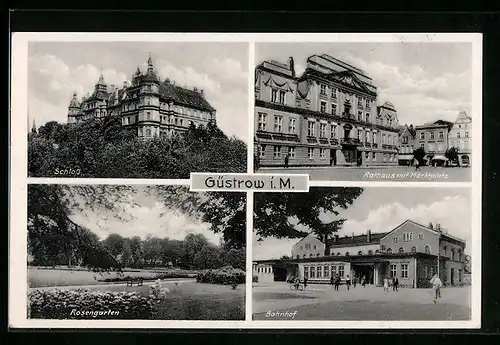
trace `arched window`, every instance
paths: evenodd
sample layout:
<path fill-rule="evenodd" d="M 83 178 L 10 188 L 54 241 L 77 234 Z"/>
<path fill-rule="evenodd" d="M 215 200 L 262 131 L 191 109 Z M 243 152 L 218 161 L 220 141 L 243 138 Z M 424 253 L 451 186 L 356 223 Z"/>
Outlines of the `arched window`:
<path fill-rule="evenodd" d="M 455 254 L 454 256 L 455 253 L 453 247 L 450 252 L 451 252 L 451 260 L 454 261 L 455 261 Z"/>
<path fill-rule="evenodd" d="M 373 255 L 373 251 L 371 250 L 369 250 L 368 253 L 368 255 Z"/>
<path fill-rule="evenodd" d="M 430 251 L 430 247 L 431 246 L 427 245 L 425 247 L 425 254 L 430 254 L 431 250 Z"/>
<path fill-rule="evenodd" d="M 306 258 L 306 254 L 303 254 L 303 258 Z"/>
<path fill-rule="evenodd" d="M 299 255 L 296 255 L 296 259 L 299 259 Z"/>
<path fill-rule="evenodd" d="M 398 252 L 400 253 L 404 253 L 404 248 L 402 247 L 400 247 Z"/>
<path fill-rule="evenodd" d="M 347 252 L 346 251 L 345 256 L 349 256 L 349 252 Z"/>
<path fill-rule="evenodd" d="M 358 256 L 361 256 L 362 255 L 362 251 L 359 251 L 358 254 Z"/>
<path fill-rule="evenodd" d="M 387 254 L 392 254 L 392 249 L 390 248 L 387 249 Z"/>
<path fill-rule="evenodd" d="M 411 253 L 416 253 L 416 248 L 414 245 L 411 249 Z"/>
<path fill-rule="evenodd" d="M 151 120 L 151 113 L 149 112 L 147 112 L 147 119 L 148 121 Z"/>
<path fill-rule="evenodd" d="M 310 256 L 311 257 L 314 255 L 311 253 Z"/>
<path fill-rule="evenodd" d="M 147 137 L 151 136 L 151 130 L 150 129 L 146 129 L 146 136 L 149 136 Z"/>
<path fill-rule="evenodd" d="M 338 251 L 337 256 L 340 256 L 342 254 L 339 252 Z"/>
<path fill-rule="evenodd" d="M 318 252 L 316 256 L 319 257 L 320 255 Z"/>
<path fill-rule="evenodd" d="M 381 251 L 377 250 L 376 249 L 375 254 L 379 254 L 380 252 Z"/>

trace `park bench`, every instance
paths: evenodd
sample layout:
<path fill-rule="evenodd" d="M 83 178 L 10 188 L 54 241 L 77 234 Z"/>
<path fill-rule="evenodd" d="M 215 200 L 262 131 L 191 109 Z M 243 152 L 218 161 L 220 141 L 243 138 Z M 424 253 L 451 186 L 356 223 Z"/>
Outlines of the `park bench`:
<path fill-rule="evenodd" d="M 132 287 L 135 282 L 137 285 L 138 286 L 143 286 L 143 279 L 141 278 L 137 278 L 139 279 L 129 279 L 127 282 L 127 287 L 131 287 L 131 285 Z"/>

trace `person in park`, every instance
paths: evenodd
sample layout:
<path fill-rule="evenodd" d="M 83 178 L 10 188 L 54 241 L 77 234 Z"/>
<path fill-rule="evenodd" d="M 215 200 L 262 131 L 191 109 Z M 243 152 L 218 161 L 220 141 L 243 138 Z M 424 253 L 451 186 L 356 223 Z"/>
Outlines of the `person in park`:
<path fill-rule="evenodd" d="M 289 154 L 287 154 L 284 159 L 284 168 L 288 168 L 289 166 Z"/>
<path fill-rule="evenodd" d="M 438 298 L 441 298 L 441 295 L 440 290 L 442 286 L 442 282 L 436 272 L 430 281 L 431 285 L 432 283 L 433 298 L 433 302 L 436 303 Z"/>
<path fill-rule="evenodd" d="M 341 279 L 339 274 L 336 275 L 335 284 L 335 291 L 339 291 L 339 287 L 340 285 Z"/>
<path fill-rule="evenodd" d="M 398 291 L 398 289 L 399 281 L 397 277 L 394 277 L 393 280 L 392 285 L 393 283 L 393 291 Z"/>

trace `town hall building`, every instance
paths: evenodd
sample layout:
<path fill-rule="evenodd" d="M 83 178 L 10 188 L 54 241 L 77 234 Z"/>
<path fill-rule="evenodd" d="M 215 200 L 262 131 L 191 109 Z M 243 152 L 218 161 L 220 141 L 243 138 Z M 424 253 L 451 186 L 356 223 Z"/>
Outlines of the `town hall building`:
<path fill-rule="evenodd" d="M 398 118 L 395 106 L 390 101 L 377 106 L 377 88 L 370 77 L 362 70 L 326 54 L 309 56 L 305 71 L 301 76 L 296 75 L 293 57 L 286 64 L 274 60 L 264 61 L 255 68 L 255 131 L 254 144 L 260 167 L 284 165 L 284 158 L 289 157 L 289 166 L 381 165 L 398 165 Z"/>
<path fill-rule="evenodd" d="M 130 128 L 136 131 L 137 135 L 144 138 L 156 136 L 171 135 L 184 131 L 192 124 L 198 126 L 216 122 L 216 111 L 205 98 L 204 91 L 196 88 L 192 90 L 182 87 L 167 79 L 161 82 L 155 70 L 150 54 L 147 64 L 147 71 L 143 74 L 138 67 L 132 78 L 131 83 L 125 81 L 122 88 L 106 85 L 102 73 L 92 94 L 84 97 L 80 102 L 75 92 L 68 108 L 68 124 L 74 124 L 91 119 L 115 116 L 120 117 L 122 125 Z"/>
<path fill-rule="evenodd" d="M 449 234 L 438 224 L 425 226 L 411 220 L 407 220 L 388 232 L 382 233 L 372 233 L 369 229 L 366 234 L 341 237 L 336 235 L 325 243 L 312 234 L 307 236 L 294 245 L 291 252 L 291 258 L 284 260 L 258 260 L 253 262 L 253 274 L 258 276 L 258 282 L 286 281 L 293 277 L 298 277 L 302 281 L 307 278 L 309 284 L 320 283 L 329 283 L 332 276 L 339 275 L 344 283 L 347 276 L 358 281 L 364 276 L 368 284 L 382 286 L 384 278 L 398 277 L 401 287 L 422 288 L 431 286 L 429 280 L 437 272 L 445 285 L 462 285 L 464 281 L 465 255 L 465 241 Z"/>

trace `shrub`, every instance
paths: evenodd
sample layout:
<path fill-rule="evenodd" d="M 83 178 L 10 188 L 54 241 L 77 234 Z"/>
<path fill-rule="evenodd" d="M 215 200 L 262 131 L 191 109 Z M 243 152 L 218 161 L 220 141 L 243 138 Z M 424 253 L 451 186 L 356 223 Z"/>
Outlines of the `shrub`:
<path fill-rule="evenodd" d="M 252 280 L 252 282 L 258 282 L 258 276 L 257 275 L 253 275 Z"/>
<path fill-rule="evenodd" d="M 155 283 L 150 286 L 150 296 L 156 300 L 160 300 L 166 297 L 166 295 L 170 292 L 168 288 L 163 288 L 159 279 L 155 281 Z"/>
<path fill-rule="evenodd" d="M 206 283 L 226 285 L 241 284 L 245 284 L 245 272 L 240 269 L 236 269 L 230 266 L 228 266 L 218 269 L 211 269 L 197 275 L 196 281 L 200 283 Z"/>
<path fill-rule="evenodd" d="M 87 290 L 78 289 L 76 290 L 36 290 L 29 293 L 29 302 L 28 317 L 36 319 L 81 319 L 85 318 L 106 319 L 149 319 L 154 316 L 155 302 L 153 298 L 149 297 L 143 297 L 140 293 L 126 292 L 91 292 Z"/>

